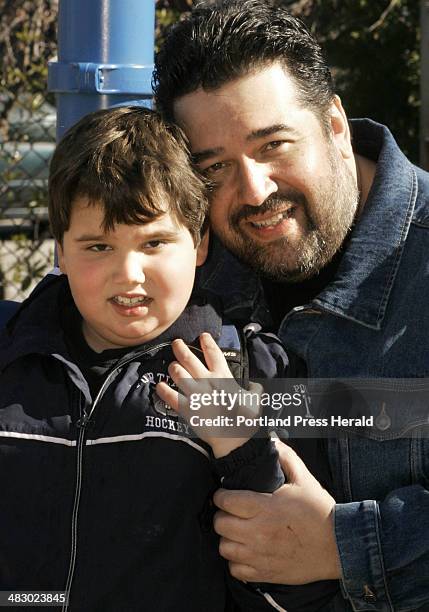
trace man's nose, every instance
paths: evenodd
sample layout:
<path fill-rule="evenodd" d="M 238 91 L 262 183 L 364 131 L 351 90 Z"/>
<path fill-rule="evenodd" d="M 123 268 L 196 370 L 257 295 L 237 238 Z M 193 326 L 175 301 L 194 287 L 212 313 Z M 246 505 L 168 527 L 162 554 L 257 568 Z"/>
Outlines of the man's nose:
<path fill-rule="evenodd" d="M 136 253 L 129 253 L 119 258 L 115 272 L 115 280 L 120 283 L 135 284 L 143 284 L 146 279 L 144 257 L 142 253 Z"/>
<path fill-rule="evenodd" d="M 271 178 L 271 167 L 267 164 L 259 163 L 255 160 L 247 159 L 242 162 L 240 169 L 239 184 L 239 190 L 240 204 L 244 205 L 259 206 L 272 194 L 278 191 L 277 183 Z"/>

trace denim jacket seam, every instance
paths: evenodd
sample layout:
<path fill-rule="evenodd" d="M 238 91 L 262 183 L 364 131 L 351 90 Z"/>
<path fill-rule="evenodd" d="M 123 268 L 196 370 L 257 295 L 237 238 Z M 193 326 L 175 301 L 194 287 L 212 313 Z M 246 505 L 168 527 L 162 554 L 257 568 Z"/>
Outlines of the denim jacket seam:
<path fill-rule="evenodd" d="M 370 585 L 378 590 L 383 592 L 383 598 L 372 604 L 374 607 L 369 609 L 385 611 L 387 602 L 390 612 L 394 611 L 386 580 L 386 573 L 380 537 L 379 524 L 379 509 L 376 500 L 366 500 L 366 505 L 370 502 L 365 513 L 370 512 L 372 526 L 371 531 L 375 536 L 376 552 L 372 554 L 370 558 L 376 562 L 373 564 L 369 563 L 365 569 L 365 572 Z M 347 584 L 348 580 L 346 576 L 342 555 L 339 554 L 341 569 L 341 580 L 343 596 L 345 595 L 354 610 L 368 609 L 369 608 L 362 608 L 363 593 L 360 597 L 350 592 Z M 381 576 L 376 581 L 371 565 L 379 565 L 381 572 Z M 335 519 L 338 503 L 334 508 L 334 526 L 335 524 Z M 336 534 L 337 547 L 340 553 Z"/>
<path fill-rule="evenodd" d="M 314 332 L 308 340 L 304 353 L 304 361 L 306 362 L 307 368 L 307 376 L 311 378 L 312 374 L 310 357 L 309 352 L 309 347 L 312 343 L 315 338 L 319 334 L 322 327 L 323 321 L 319 319 L 319 324 Z"/>
<path fill-rule="evenodd" d="M 429 229 L 429 216 L 428 218 L 420 219 L 413 219 L 411 223 L 412 225 L 421 229 Z"/>
<path fill-rule="evenodd" d="M 361 319 L 357 319 L 357 318 L 345 313 L 344 310 L 338 308 L 317 298 L 314 300 L 314 304 L 320 307 L 320 309 L 329 314 L 336 316 L 338 316 L 351 322 L 356 323 L 370 329 L 377 331 L 381 331 L 381 324 L 378 319 L 376 324 L 370 323 Z"/>
<path fill-rule="evenodd" d="M 309 348 L 312 343 L 314 339 L 320 331 L 323 323 L 323 322 L 320 318 L 319 324 L 312 335 L 307 341 L 304 353 L 302 357 L 306 363 L 307 369 L 307 376 L 311 378 L 312 374 L 311 369 L 311 363 L 309 357 Z M 283 331 L 283 321 L 279 327 L 277 335 L 282 339 Z M 291 319 L 301 313 L 297 313 L 296 315 L 291 314 Z"/>
<path fill-rule="evenodd" d="M 386 571 L 380 534 L 380 522 L 381 518 L 378 504 L 374 499 L 375 515 L 375 531 L 378 545 L 380 564 L 383 578 L 385 595 L 388 603 L 390 606 L 391 612 L 394 612 L 394 608 L 390 594 L 387 582 L 387 575 Z"/>
<path fill-rule="evenodd" d="M 397 247 L 395 258 L 392 264 L 389 277 L 387 283 L 386 283 L 376 319 L 379 324 L 384 318 L 384 317 L 391 290 L 398 270 L 405 245 L 414 210 L 414 206 L 417 194 L 417 177 L 413 168 L 411 166 L 411 171 L 412 183 L 409 192 L 407 207 L 407 214 L 403 222 L 401 229 L 400 238 Z"/>

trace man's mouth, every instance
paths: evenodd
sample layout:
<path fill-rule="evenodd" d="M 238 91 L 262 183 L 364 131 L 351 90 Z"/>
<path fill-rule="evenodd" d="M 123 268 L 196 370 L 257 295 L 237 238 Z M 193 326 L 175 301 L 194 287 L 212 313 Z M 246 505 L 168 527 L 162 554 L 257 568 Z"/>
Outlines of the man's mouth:
<path fill-rule="evenodd" d="M 266 228 L 275 227 L 281 223 L 284 220 L 292 217 L 296 206 L 293 206 L 284 211 L 279 212 L 258 221 L 256 220 L 247 219 L 246 221 L 256 228 Z"/>

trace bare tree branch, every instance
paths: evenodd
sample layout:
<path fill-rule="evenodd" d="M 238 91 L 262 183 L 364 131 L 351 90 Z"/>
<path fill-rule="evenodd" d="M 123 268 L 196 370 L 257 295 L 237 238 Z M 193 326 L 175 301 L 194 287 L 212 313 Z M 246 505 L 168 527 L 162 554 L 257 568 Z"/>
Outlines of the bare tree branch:
<path fill-rule="evenodd" d="M 389 4 L 385 10 L 383 11 L 378 20 L 366 29 L 370 32 L 372 32 L 380 27 L 394 8 L 399 4 L 399 0 L 391 0 Z"/>

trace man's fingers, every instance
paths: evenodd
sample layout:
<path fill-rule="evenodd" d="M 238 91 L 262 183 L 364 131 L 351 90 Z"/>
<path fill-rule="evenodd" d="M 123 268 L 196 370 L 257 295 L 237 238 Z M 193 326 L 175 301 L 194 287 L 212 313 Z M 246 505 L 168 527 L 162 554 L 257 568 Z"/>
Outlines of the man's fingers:
<path fill-rule="evenodd" d="M 279 454 L 279 460 L 282 468 L 286 476 L 287 483 L 295 483 L 309 476 L 313 477 L 304 463 L 291 447 L 276 438 L 275 442 L 276 448 Z"/>
<path fill-rule="evenodd" d="M 232 576 L 239 580 L 246 582 L 254 582 L 258 581 L 258 577 L 259 575 L 253 567 L 248 565 L 239 563 L 229 562 L 229 570 Z"/>
<path fill-rule="evenodd" d="M 213 500 L 216 506 L 223 511 L 236 517 L 245 518 L 250 518 L 256 516 L 265 500 L 266 496 L 271 494 L 257 493 L 245 490 L 232 490 L 220 489 L 215 492 Z"/>
<path fill-rule="evenodd" d="M 244 544 L 230 540 L 222 536 L 219 543 L 219 552 L 222 557 L 229 561 L 236 563 L 247 564 L 252 561 L 252 556 L 248 548 Z"/>
<path fill-rule="evenodd" d="M 235 517 L 222 511 L 217 511 L 213 520 L 214 529 L 218 535 L 228 540 L 243 544 L 247 543 L 252 534 L 249 534 L 249 527 L 245 519 Z"/>

